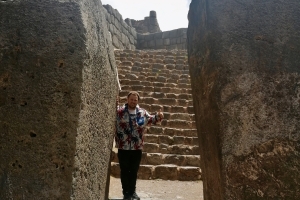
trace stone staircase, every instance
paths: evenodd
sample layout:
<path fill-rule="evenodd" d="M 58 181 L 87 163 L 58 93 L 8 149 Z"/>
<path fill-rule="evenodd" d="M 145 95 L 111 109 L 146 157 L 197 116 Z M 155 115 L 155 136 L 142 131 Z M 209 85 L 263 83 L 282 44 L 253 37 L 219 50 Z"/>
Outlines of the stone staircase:
<path fill-rule="evenodd" d="M 201 179 L 200 160 L 197 134 L 194 116 L 189 73 L 187 62 L 187 51 L 161 50 L 145 50 L 141 51 L 137 50 L 116 50 L 115 54 L 122 91 L 120 93 L 120 104 L 125 103 L 129 91 L 134 90 L 139 92 L 141 97 L 139 105 L 151 113 L 162 110 L 165 116 L 160 125 L 152 126 L 148 128 L 145 134 L 145 140 L 141 164 L 137 178 L 144 179 L 184 180 L 188 181 Z M 114 149 L 112 154 L 111 171 L 111 176 L 120 177 L 117 154 L 117 149 Z"/>

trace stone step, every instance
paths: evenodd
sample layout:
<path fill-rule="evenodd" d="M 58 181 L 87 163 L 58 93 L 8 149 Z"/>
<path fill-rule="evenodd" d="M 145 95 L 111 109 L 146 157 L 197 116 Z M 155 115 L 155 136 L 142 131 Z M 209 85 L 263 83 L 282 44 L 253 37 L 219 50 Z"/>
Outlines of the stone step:
<path fill-rule="evenodd" d="M 175 119 L 176 120 L 171 120 L 163 119 L 161 123 L 161 126 L 166 127 L 180 128 L 185 129 L 196 129 L 196 125 L 195 121 L 190 121 Z"/>
<path fill-rule="evenodd" d="M 146 86 L 163 87 L 185 88 L 190 89 L 191 87 L 192 86 L 188 83 L 175 83 L 165 82 L 168 80 L 164 77 L 160 77 L 162 78 L 160 80 L 159 77 L 155 77 L 156 80 L 152 81 L 137 79 L 133 80 L 129 79 L 124 79 L 120 80 L 121 85 L 142 85 Z"/>
<path fill-rule="evenodd" d="M 131 66 L 129 67 L 133 66 L 133 62 L 129 61 L 122 61 L 122 62 L 118 64 L 118 68 L 122 67 L 126 67 Z"/>
<path fill-rule="evenodd" d="M 139 102 L 139 104 L 142 108 L 142 105 L 147 104 L 159 104 L 163 105 L 178 106 L 186 107 L 187 106 L 193 106 L 193 104 L 192 100 L 179 99 L 171 98 L 160 98 L 146 97 L 142 97 L 141 95 L 141 98 Z M 127 97 L 128 93 L 127 92 L 126 96 L 120 96 L 120 99 L 119 104 L 127 102 Z"/>
<path fill-rule="evenodd" d="M 191 89 L 191 85 L 188 83 L 178 83 L 176 87 L 180 88 Z"/>
<path fill-rule="evenodd" d="M 133 91 L 156 92 L 173 93 L 178 93 L 176 94 L 183 93 L 187 93 L 191 92 L 191 89 L 189 88 L 184 88 L 166 87 L 150 86 L 138 85 L 121 85 L 121 89 L 124 90 L 131 91 L 135 90 Z M 133 75 L 131 75 L 132 79 L 137 80 L 142 78 L 135 77 L 134 75 Z M 129 78 L 129 76 L 126 76 L 126 78 Z"/>
<path fill-rule="evenodd" d="M 140 107 L 145 109 L 150 113 L 154 113 L 160 110 L 163 112 L 174 113 L 183 113 L 194 114 L 193 106 L 179 106 L 175 105 L 173 106 L 165 105 L 155 104 L 151 104 L 139 103 L 139 105 Z M 121 100 L 119 104 L 122 105 L 122 104 L 127 102 L 126 101 L 124 98 L 123 100 Z M 137 91 L 139 92 L 138 89 Z M 127 91 L 126 93 L 128 93 Z"/>
<path fill-rule="evenodd" d="M 154 69 L 141 69 L 143 68 L 133 66 L 133 67 L 128 66 L 118 67 L 118 73 L 121 74 L 125 75 L 130 74 L 134 74 L 138 76 L 142 74 L 146 76 L 161 77 L 162 77 L 165 79 L 174 79 L 178 81 L 179 79 L 183 79 L 189 80 L 190 78 L 188 72 L 187 73 L 187 74 L 182 72 L 185 72 L 181 70 L 165 70 L 157 71 Z M 165 80 L 162 82 L 166 82 Z M 155 78 L 154 80 L 156 80 Z M 151 79 L 150 81 L 152 81 Z"/>
<path fill-rule="evenodd" d="M 150 153 L 145 153 L 144 160 L 143 158 L 141 164 L 148 165 L 154 165 L 171 164 L 179 166 L 189 166 L 200 167 L 200 156 L 198 155 L 182 155 L 170 154 Z"/>
<path fill-rule="evenodd" d="M 118 69 L 119 71 L 117 72 L 122 73 L 127 73 L 125 72 L 131 73 L 135 72 L 136 73 L 144 72 L 148 72 L 148 75 L 162 75 L 168 77 L 173 74 L 178 74 L 184 76 L 189 76 L 189 70 L 176 69 L 160 69 L 154 68 L 150 65 L 146 67 L 143 67 L 139 65 L 142 63 L 136 62 L 133 65 L 133 66 L 128 65 L 124 66 L 121 65 L 123 64 L 119 64 Z M 132 68 L 127 68 L 130 67 Z"/>
<path fill-rule="evenodd" d="M 192 100 L 192 95 L 187 93 L 183 93 L 179 94 L 171 93 L 155 92 L 149 92 L 145 91 L 147 92 L 140 92 L 140 95 L 142 98 L 147 96 L 151 96 L 155 98 L 175 98 L 188 100 Z M 129 92 L 130 91 L 122 90 L 119 94 L 120 97 L 127 97 L 127 96 Z"/>
<path fill-rule="evenodd" d="M 187 52 L 188 51 L 184 50 L 171 51 L 163 49 L 155 50 L 137 50 L 123 49 L 125 50 L 117 49 L 119 50 L 115 50 L 115 54 L 118 55 L 120 55 L 122 53 L 141 55 L 141 56 L 146 54 L 149 58 L 150 55 L 153 55 L 153 57 L 162 56 L 166 57 L 169 56 L 173 56 L 185 58 L 187 59 Z"/>
<path fill-rule="evenodd" d="M 176 94 L 182 93 L 186 93 L 191 92 L 191 89 L 187 88 L 179 88 L 163 87 L 155 87 L 153 91 L 154 92 L 158 92 L 173 93 L 178 93 Z"/>
<path fill-rule="evenodd" d="M 173 164 L 179 166 L 189 166 L 200 167 L 200 155 L 183 155 L 169 154 L 153 153 L 149 153 L 143 152 L 141 162 L 141 164 L 146 165 L 156 165 L 169 164 Z M 118 155 L 117 151 L 112 151 L 111 159 L 111 163 L 112 162 L 118 163 Z"/>
<path fill-rule="evenodd" d="M 143 151 L 149 153 L 158 153 L 169 154 L 188 155 L 200 155 L 199 149 L 198 145 L 182 145 L 184 144 L 172 145 L 163 144 L 149 143 L 145 142 L 144 144 Z"/>
<path fill-rule="evenodd" d="M 139 103 L 140 107 L 144 108 L 145 109 L 151 113 L 155 112 L 161 109 L 163 111 L 161 112 L 178 113 L 183 113 L 194 114 L 193 106 L 182 106 L 172 105 L 174 106 L 167 105 L 153 104 Z"/>
<path fill-rule="evenodd" d="M 144 59 L 140 60 L 134 61 L 132 65 L 124 65 L 120 64 L 118 65 L 119 67 L 126 66 L 130 66 L 139 67 L 143 69 L 141 70 L 152 70 L 164 72 L 168 72 L 167 70 L 172 71 L 170 72 L 179 71 L 189 71 L 189 66 L 186 64 L 180 64 L 164 63 L 163 61 L 159 61 L 145 60 Z M 122 61 L 125 62 L 129 62 L 126 60 Z M 185 73 L 183 74 L 187 74 L 189 73 Z"/>
<path fill-rule="evenodd" d="M 192 96 L 191 94 L 183 93 L 179 94 L 171 93 L 155 92 L 141 91 L 139 93 L 141 97 L 142 98 L 146 97 L 163 98 L 173 98 L 179 100 L 179 101 L 183 100 L 187 100 L 192 101 Z M 127 96 L 130 91 L 128 90 L 123 90 L 119 92 L 119 95 L 122 100 L 125 99 L 124 103 L 125 101 L 126 103 Z"/>
<path fill-rule="evenodd" d="M 188 166 L 166 165 L 140 165 L 140 167 L 138 173 L 138 179 L 143 179 L 147 180 L 152 179 L 172 180 L 187 181 L 192 181 L 201 180 L 201 171 L 199 167 Z M 117 163 L 112 162 L 111 165 L 111 175 L 117 178 L 121 177 L 120 176 L 120 171 L 119 164 Z"/>
<path fill-rule="evenodd" d="M 171 120 L 179 119 L 180 120 L 194 121 L 195 120 L 195 116 L 194 114 L 182 113 L 174 113 L 164 112 L 164 119 Z"/>
<path fill-rule="evenodd" d="M 178 113 L 183 113 L 194 114 L 193 106 L 182 106 L 172 105 L 174 106 L 167 105 L 153 104 L 139 103 L 139 106 L 145 109 L 151 113 L 155 112 L 161 109 L 163 111 L 161 112 Z"/>
<path fill-rule="evenodd" d="M 197 129 L 182 129 L 170 127 L 163 127 L 159 126 L 155 125 L 157 126 L 152 126 L 147 128 L 146 134 L 162 135 L 175 136 L 179 136 L 194 137 L 198 137 L 197 134 Z"/>
<path fill-rule="evenodd" d="M 125 75 L 123 74 L 118 74 L 118 78 L 120 79 L 124 79 L 125 77 Z"/>
<path fill-rule="evenodd" d="M 145 134 L 144 137 L 146 142 L 152 143 L 163 144 L 173 145 L 176 144 L 193 145 L 197 145 L 199 144 L 198 139 L 198 137 L 194 137 L 178 136 L 159 135 L 149 134 Z"/>
<path fill-rule="evenodd" d="M 133 58 L 129 57 L 126 57 L 120 56 L 118 60 L 122 62 L 123 62 L 126 61 L 124 62 L 128 61 L 133 62 Z"/>
<path fill-rule="evenodd" d="M 178 81 L 179 85 L 181 83 L 189 84 L 190 86 L 191 83 L 189 78 L 180 78 Z"/>

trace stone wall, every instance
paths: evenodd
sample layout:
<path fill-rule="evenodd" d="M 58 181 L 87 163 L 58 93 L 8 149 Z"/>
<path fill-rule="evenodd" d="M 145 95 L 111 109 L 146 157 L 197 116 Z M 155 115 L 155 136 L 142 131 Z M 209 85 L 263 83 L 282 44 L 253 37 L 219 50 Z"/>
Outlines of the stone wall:
<path fill-rule="evenodd" d="M 132 50 L 139 49 L 165 49 L 172 50 L 170 49 L 186 50 L 186 42 L 187 34 L 186 36 L 187 28 L 182 28 L 169 31 L 162 32 L 160 31 L 158 23 L 154 23 L 153 20 L 156 21 L 156 11 L 150 11 L 150 17 L 146 17 L 144 22 L 140 22 L 127 18 L 124 22 L 121 15 L 117 10 L 113 8 L 109 5 L 104 5 L 105 10 L 105 14 L 107 22 L 108 28 L 111 34 L 111 39 L 113 46 L 117 49 L 128 49 Z M 144 32 L 154 32 L 159 30 L 159 32 L 148 34 L 144 34 Z M 150 23 L 150 19 L 153 21 Z M 148 22 L 146 19 L 149 18 Z M 139 25 L 137 24 L 142 23 Z"/>
<path fill-rule="evenodd" d="M 115 98 L 117 94 L 116 72 L 114 56 L 111 46 L 108 41 L 108 32 L 105 21 L 103 8 L 99 0 L 72 0 L 64 1 L 50 0 L 46 1 L 34 0 L 24 0 L 22 1 L 0 1 L 0 150 L 0 199 L 105 199 L 107 172 L 110 161 L 110 154 L 113 137 L 115 114 Z"/>
<path fill-rule="evenodd" d="M 172 49 L 185 50 L 186 48 L 187 29 L 185 28 L 179 28 L 181 29 L 176 29 L 174 30 L 156 33 L 150 34 L 138 34 L 137 49 L 168 49 L 168 50 Z"/>
<path fill-rule="evenodd" d="M 300 66 L 300 36 L 300 5 L 298 0 L 272 1 L 260 1 L 259 5 L 256 1 L 241 0 L 237 1 L 231 0 L 222 3 L 218 0 L 203 1 L 199 0 L 193 0 L 190 5 L 188 35 L 188 50 L 193 98 L 199 141 L 201 160 L 201 167 L 203 174 L 204 197 L 208 200 L 241 199 L 286 199 L 293 200 L 300 199 Z"/>
<path fill-rule="evenodd" d="M 103 5 L 105 9 L 105 15 L 107 22 L 108 29 L 111 35 L 111 38 L 113 46 L 117 49 L 128 49 L 133 50 L 136 48 L 137 40 L 137 33 L 135 29 L 131 26 L 130 26 L 126 23 L 124 21 L 120 13 L 109 5 Z"/>
<path fill-rule="evenodd" d="M 130 19 L 131 22 L 130 22 L 132 26 L 136 29 L 137 32 L 141 34 L 145 34 L 161 32 L 157 19 L 157 16 L 155 11 L 150 11 L 150 13 L 149 17 L 145 17 L 144 20 L 138 20 Z"/>

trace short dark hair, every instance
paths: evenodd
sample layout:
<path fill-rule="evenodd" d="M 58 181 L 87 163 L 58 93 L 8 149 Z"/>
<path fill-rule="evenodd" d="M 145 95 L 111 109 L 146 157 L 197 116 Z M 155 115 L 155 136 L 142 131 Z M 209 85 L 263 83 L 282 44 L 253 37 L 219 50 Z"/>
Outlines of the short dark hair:
<path fill-rule="evenodd" d="M 128 99 L 130 95 L 134 95 L 138 96 L 138 100 L 140 100 L 140 97 L 138 92 L 134 91 L 130 91 L 127 96 Z"/>

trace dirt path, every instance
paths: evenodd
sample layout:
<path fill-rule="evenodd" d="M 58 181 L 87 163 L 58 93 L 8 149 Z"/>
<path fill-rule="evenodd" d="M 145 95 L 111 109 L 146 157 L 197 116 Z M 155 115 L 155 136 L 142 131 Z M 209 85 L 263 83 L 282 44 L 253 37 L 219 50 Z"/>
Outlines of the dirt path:
<path fill-rule="evenodd" d="M 203 200 L 203 186 L 202 181 L 167 181 L 157 179 L 159 180 L 137 180 L 137 193 L 142 200 Z M 119 178 L 110 177 L 110 184 L 109 197 L 119 199 L 123 197 L 122 192 L 121 184 Z"/>

